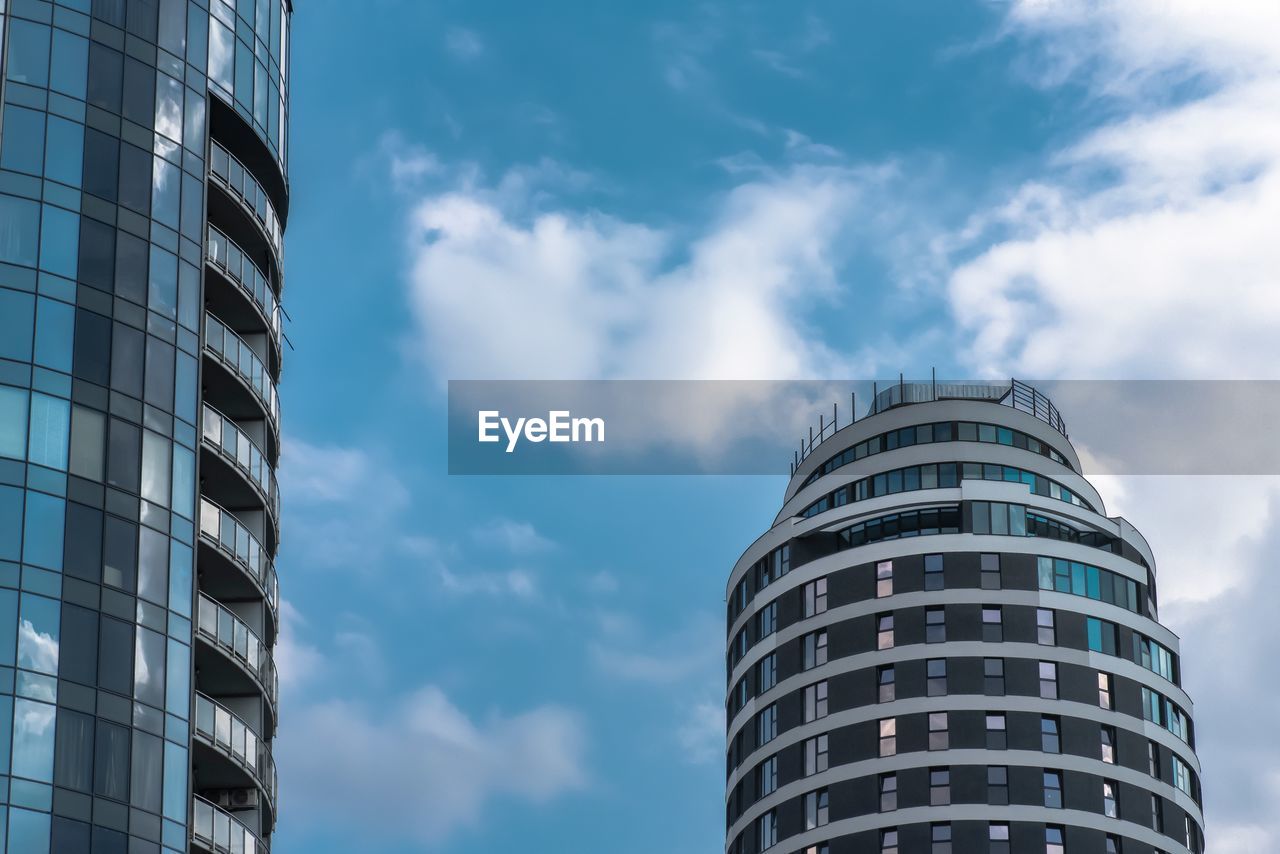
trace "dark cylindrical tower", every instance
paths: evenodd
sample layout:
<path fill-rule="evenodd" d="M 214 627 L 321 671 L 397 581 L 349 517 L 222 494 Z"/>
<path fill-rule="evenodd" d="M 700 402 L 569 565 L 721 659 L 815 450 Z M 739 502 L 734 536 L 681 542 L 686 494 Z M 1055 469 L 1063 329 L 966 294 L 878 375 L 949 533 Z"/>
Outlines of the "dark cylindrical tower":
<path fill-rule="evenodd" d="M 1145 853 L 1205 850 L 1190 699 L 1181 687 L 1178 639 L 1157 621 L 1155 561 L 1144 538 L 1122 518 L 1107 517 L 1099 493 L 1085 480 L 1061 419 L 1048 400 L 1020 382 L 999 387 L 899 385 L 879 396 L 869 415 L 817 444 L 796 469 L 773 527 L 749 548 L 734 567 L 728 586 L 726 851 L 737 854 L 771 851 L 808 854 Z"/>
<path fill-rule="evenodd" d="M 276 730 L 276 679 L 271 653 L 277 633 L 278 592 L 272 563 L 279 537 L 279 506 L 274 474 L 279 452 L 277 384 L 281 366 L 282 235 L 288 202 L 286 153 L 290 0 L 0 0 L 0 570 L 0 803 L 0 852 L 256 852 L 265 850 L 275 821 L 276 785 L 269 746 Z"/>

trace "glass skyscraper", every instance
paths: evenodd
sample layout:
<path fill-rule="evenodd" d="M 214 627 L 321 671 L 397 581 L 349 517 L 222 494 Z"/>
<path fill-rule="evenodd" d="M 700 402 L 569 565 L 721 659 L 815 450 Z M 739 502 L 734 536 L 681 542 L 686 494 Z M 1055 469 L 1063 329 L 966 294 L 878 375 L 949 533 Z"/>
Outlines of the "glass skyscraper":
<path fill-rule="evenodd" d="M 1044 395 L 1017 381 L 1002 386 L 897 384 L 877 397 L 870 416 L 821 437 L 797 464 L 774 524 L 739 559 L 728 584 L 726 852 L 738 854 L 1157 854 L 1206 850 L 1191 701 L 1182 687 L 1178 638 L 1158 621 L 1155 559 L 1146 541 L 1124 518 L 1107 516 L 1101 497 L 1085 478 L 1061 416 Z"/>
<path fill-rule="evenodd" d="M 272 563 L 279 537 L 279 502 L 274 473 L 279 453 L 277 384 L 282 362 L 282 238 L 288 202 L 287 151 L 289 0 L 0 0 L 0 504 L 0 850 L 20 854 L 155 854 L 193 850 L 252 854 L 267 847 L 276 816 L 276 782 L 270 747 L 277 726 L 277 682 L 271 653 L 278 630 L 278 591 Z"/>

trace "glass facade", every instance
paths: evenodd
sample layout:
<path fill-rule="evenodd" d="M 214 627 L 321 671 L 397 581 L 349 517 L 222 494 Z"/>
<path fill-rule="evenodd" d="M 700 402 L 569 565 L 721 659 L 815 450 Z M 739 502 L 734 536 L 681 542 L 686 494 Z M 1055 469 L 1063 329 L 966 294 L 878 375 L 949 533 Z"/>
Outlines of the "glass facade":
<path fill-rule="evenodd" d="M 280 0 L 0 0 L 0 776 L 0 853 L 265 851 L 275 820 L 276 781 L 270 750 L 276 719 L 275 639 L 278 592 L 272 561 L 279 540 L 277 487 L 281 264 L 286 197 L 289 2 Z"/>

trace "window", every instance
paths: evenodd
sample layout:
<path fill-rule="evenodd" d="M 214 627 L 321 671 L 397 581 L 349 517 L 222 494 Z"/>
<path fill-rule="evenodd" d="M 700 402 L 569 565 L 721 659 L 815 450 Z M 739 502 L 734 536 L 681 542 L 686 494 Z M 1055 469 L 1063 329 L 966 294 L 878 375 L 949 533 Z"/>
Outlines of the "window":
<path fill-rule="evenodd" d="M 1164 828 L 1163 811 L 1163 803 L 1161 798 L 1155 794 L 1151 794 L 1151 825 L 1152 829 L 1161 834 Z"/>
<path fill-rule="evenodd" d="M 764 797 L 777 790 L 777 782 L 778 759 L 775 754 L 761 763 L 758 770 L 758 797 Z"/>
<path fill-rule="evenodd" d="M 777 626 L 777 601 L 770 603 L 760 610 L 757 616 L 758 626 L 758 638 L 762 639 L 773 634 Z"/>
<path fill-rule="evenodd" d="M 1056 630 L 1055 611 L 1048 609 L 1037 609 L 1037 639 L 1039 644 L 1051 646 L 1056 645 Z"/>
<path fill-rule="evenodd" d="M 883 598 L 892 595 L 893 591 L 893 565 L 892 561 L 883 561 L 876 564 L 876 598 Z"/>
<path fill-rule="evenodd" d="M 895 644 L 894 617 L 892 613 L 878 615 L 877 621 L 877 649 L 881 650 L 885 650 L 893 648 Z"/>
<path fill-rule="evenodd" d="M 1155 741 L 1148 741 L 1148 767 L 1149 773 L 1153 778 L 1160 779 L 1159 749 Z"/>
<path fill-rule="evenodd" d="M 830 854 L 829 844 L 825 843 L 821 843 L 809 846 L 804 849 L 803 850 L 802 854 Z"/>
<path fill-rule="evenodd" d="M 1062 794 L 1062 772 L 1046 770 L 1043 773 L 1044 806 L 1048 808 L 1061 809 L 1063 805 Z"/>
<path fill-rule="evenodd" d="M 773 580 L 779 579 L 787 574 L 790 570 L 790 546 L 787 544 L 775 550 L 771 556 L 773 568 Z"/>
<path fill-rule="evenodd" d="M 883 665 L 877 668 L 878 696 L 878 703 L 892 702 L 896 697 L 895 670 L 894 665 Z"/>
<path fill-rule="evenodd" d="M 982 611 L 982 640 L 986 642 L 999 642 L 1003 641 L 1002 620 L 1002 609 L 998 606 L 983 606 Z"/>
<path fill-rule="evenodd" d="M 825 717 L 828 712 L 828 682 L 825 680 L 806 687 L 805 692 L 805 722 L 810 722 Z"/>
<path fill-rule="evenodd" d="M 1109 834 L 1106 837 L 1104 854 L 1122 854 L 1121 837 Z"/>
<path fill-rule="evenodd" d="M 1177 656 L 1172 653 L 1160 644 L 1147 638 L 1141 634 L 1135 633 L 1135 639 L 1134 658 L 1137 663 L 1168 680 L 1177 684 L 1179 680 L 1177 662 Z"/>
<path fill-rule="evenodd" d="M 1056 754 L 1061 752 L 1059 721 L 1057 717 L 1049 716 L 1041 716 L 1041 751 Z"/>
<path fill-rule="evenodd" d="M 825 629 L 805 635 L 803 639 L 803 666 L 805 670 L 826 664 L 828 660 L 828 633 Z"/>
<path fill-rule="evenodd" d="M 896 718 L 888 718 L 879 720 L 879 757 L 885 757 L 896 755 Z"/>
<path fill-rule="evenodd" d="M 1113 701 L 1113 683 L 1112 676 L 1108 674 L 1099 672 L 1098 677 L 1099 703 L 1100 708 L 1110 710 L 1114 708 Z"/>
<path fill-rule="evenodd" d="M 774 687 L 776 683 L 776 653 L 772 653 L 759 661 L 757 665 L 757 695 L 762 694 Z"/>
<path fill-rule="evenodd" d="M 930 773 L 930 806 L 944 806 L 950 804 L 950 775 L 949 768 L 931 768 Z"/>
<path fill-rule="evenodd" d="M 1176 755 L 1172 755 L 1171 760 L 1172 776 L 1174 785 L 1188 795 L 1193 795 L 1193 789 L 1191 772 L 1184 762 Z"/>
<path fill-rule="evenodd" d="M 777 736 L 777 704 L 771 704 L 759 713 L 757 720 L 758 745 L 766 744 Z"/>
<path fill-rule="evenodd" d="M 770 848 L 777 843 L 777 830 L 776 811 L 771 810 L 761 815 L 758 822 L 759 850 L 764 850 Z"/>
<path fill-rule="evenodd" d="M 1046 699 L 1058 699 L 1057 663 L 1040 661 L 1039 666 L 1039 689 L 1040 697 Z"/>
<path fill-rule="evenodd" d="M 1114 727 L 1103 725 L 1100 729 L 1101 760 L 1105 763 L 1110 764 L 1116 764 L 1116 732 Z"/>
<path fill-rule="evenodd" d="M 951 839 L 951 825 L 948 823 L 936 823 L 931 825 L 931 854 L 951 854 L 952 850 Z"/>
<path fill-rule="evenodd" d="M 990 854 L 1010 854 L 1010 827 L 1008 823 L 992 822 L 989 826 L 988 837 Z"/>
<path fill-rule="evenodd" d="M 1087 644 L 1090 650 L 1113 656 L 1117 655 L 1117 628 L 1116 624 L 1090 617 L 1086 621 Z"/>
<path fill-rule="evenodd" d="M 1000 563 L 998 554 L 984 553 L 980 557 L 981 579 L 981 589 L 996 590 L 1001 588 Z"/>
<path fill-rule="evenodd" d="M 941 607 L 931 607 L 926 609 L 926 643 L 941 643 L 946 641 L 945 609 Z"/>
<path fill-rule="evenodd" d="M 924 590 L 929 591 L 940 590 L 944 589 L 944 560 L 942 554 L 929 554 L 924 556 Z"/>
<path fill-rule="evenodd" d="M 829 738 L 826 733 L 806 740 L 804 744 L 805 760 L 805 776 L 810 776 L 827 770 L 829 766 L 829 755 L 828 750 Z"/>
<path fill-rule="evenodd" d="M 943 696 L 947 694 L 947 659 L 930 659 L 926 662 L 927 684 L 927 696 Z"/>
<path fill-rule="evenodd" d="M 928 714 L 928 749 L 932 751 L 949 749 L 948 712 L 937 712 Z"/>
<path fill-rule="evenodd" d="M 880 854 L 899 854 L 898 836 L 898 832 L 896 828 L 882 830 L 880 836 Z"/>
<path fill-rule="evenodd" d="M 1064 828 L 1057 826 L 1047 826 L 1045 830 L 1045 850 L 1046 854 L 1065 854 L 1065 833 Z"/>
<path fill-rule="evenodd" d="M 812 792 L 807 793 L 804 798 L 805 824 L 805 830 L 811 830 L 828 824 L 829 818 L 829 794 L 826 787 Z"/>
<path fill-rule="evenodd" d="M 895 773 L 880 774 L 878 783 L 879 799 L 879 811 L 885 812 L 897 810 L 897 796 L 898 792 L 897 777 Z"/>
<path fill-rule="evenodd" d="M 1005 692 L 1004 669 L 1004 658 L 985 658 L 984 663 L 984 694 L 988 696 L 1003 696 Z"/>
<path fill-rule="evenodd" d="M 988 804 L 1001 806 L 1009 804 L 1008 771 L 1007 766 L 988 766 L 987 772 Z"/>
<path fill-rule="evenodd" d="M 803 590 L 804 616 L 808 618 L 827 612 L 827 593 L 828 583 L 827 578 L 823 577 L 805 584 Z"/>
<path fill-rule="evenodd" d="M 1081 563 L 1042 556 L 1038 558 L 1038 581 L 1040 590 L 1049 590 L 1081 596 L 1119 606 L 1135 613 L 1139 612 L 1137 584 L 1132 580 L 1118 574 Z"/>
<path fill-rule="evenodd" d="M 1002 712 L 989 712 L 985 715 L 986 737 L 986 745 L 987 749 L 1000 750 L 1007 749 L 1007 723 L 1006 714 Z"/>
<path fill-rule="evenodd" d="M 1117 783 L 1109 780 L 1104 780 L 1102 785 L 1103 805 L 1103 814 L 1111 818 L 1118 818 L 1117 795 Z"/>

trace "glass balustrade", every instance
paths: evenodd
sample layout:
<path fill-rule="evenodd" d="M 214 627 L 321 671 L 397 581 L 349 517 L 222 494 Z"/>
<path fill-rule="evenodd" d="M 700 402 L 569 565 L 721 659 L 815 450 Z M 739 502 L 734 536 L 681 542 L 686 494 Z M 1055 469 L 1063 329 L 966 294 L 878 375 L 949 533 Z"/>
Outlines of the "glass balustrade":
<path fill-rule="evenodd" d="M 206 695 L 196 692 L 196 704 L 195 729 L 197 735 L 244 767 L 261 785 L 274 806 L 275 801 L 276 783 L 276 771 L 268 743 L 261 740 L 250 726 L 224 706 Z"/>
<path fill-rule="evenodd" d="M 205 334 L 205 348 L 216 355 L 229 368 L 239 375 L 257 394 L 272 422 L 273 429 L 278 429 L 279 402 L 275 386 L 263 363 L 246 342 L 213 315 L 206 313 Z"/>
<path fill-rule="evenodd" d="M 211 140 L 210 161 L 210 173 L 225 187 L 252 213 L 264 230 L 278 258 L 283 258 L 283 227 L 267 193 L 251 172 L 247 169 L 219 143 Z"/>
<path fill-rule="evenodd" d="M 263 685 L 273 709 L 277 705 L 278 683 L 275 667 L 272 661 L 269 648 L 261 642 L 257 634 L 234 613 L 206 595 L 199 595 L 197 628 L 198 633 L 241 662 Z"/>
<path fill-rule="evenodd" d="M 206 404 L 203 410 L 203 438 L 239 468 L 265 495 L 274 519 L 279 519 L 279 492 L 274 472 L 266 457 L 254 442 L 230 419 Z"/>
<path fill-rule="evenodd" d="M 244 525 L 230 513 L 215 503 L 202 497 L 200 511 L 200 535 L 239 564 L 261 587 L 274 614 L 278 607 L 278 580 L 271 560 L 266 550 Z"/>
<path fill-rule="evenodd" d="M 233 241 L 213 225 L 208 227 L 207 248 L 207 259 L 250 296 L 260 309 L 267 322 L 275 342 L 279 346 L 282 332 L 281 309 L 274 291 L 267 278 L 246 253 Z"/>
<path fill-rule="evenodd" d="M 259 854 L 268 850 L 266 845 L 235 816 L 204 798 L 196 795 L 193 799 L 192 834 L 195 840 L 211 850 L 228 854 Z"/>

